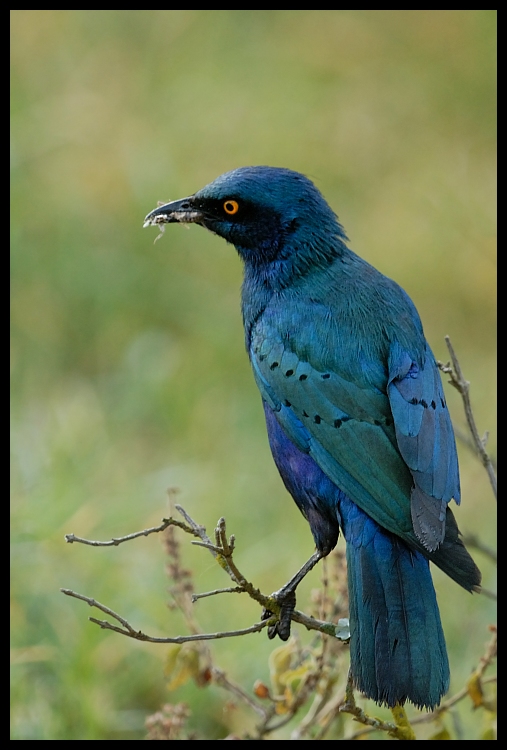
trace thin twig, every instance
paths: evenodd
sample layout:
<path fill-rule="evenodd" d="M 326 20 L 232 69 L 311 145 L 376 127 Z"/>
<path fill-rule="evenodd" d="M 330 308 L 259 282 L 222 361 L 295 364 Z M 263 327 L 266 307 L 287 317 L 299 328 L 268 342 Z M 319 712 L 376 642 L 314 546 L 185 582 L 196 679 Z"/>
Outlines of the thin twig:
<path fill-rule="evenodd" d="M 230 680 L 222 670 L 214 666 L 211 670 L 213 680 L 216 684 L 232 693 L 238 697 L 249 706 L 264 719 L 268 718 L 271 709 L 266 709 L 256 701 L 240 686 Z"/>
<path fill-rule="evenodd" d="M 457 389 L 461 396 L 463 401 L 466 418 L 474 443 L 475 449 L 481 460 L 488 474 L 495 498 L 497 498 L 497 483 L 496 474 L 493 465 L 485 448 L 486 434 L 485 439 L 481 439 L 475 423 L 469 395 L 470 383 L 465 378 L 450 339 L 447 335 L 445 339 L 452 361 L 452 366 L 438 362 L 438 365 L 442 371 L 450 376 L 449 383 Z"/>
<path fill-rule="evenodd" d="M 200 599 L 224 593 L 246 593 L 244 589 L 240 587 L 232 587 L 226 588 L 218 589 L 207 592 L 196 594 L 195 593 L 191 595 L 191 600 L 193 604 Z"/>
<path fill-rule="evenodd" d="M 122 537 L 113 538 L 107 541 L 90 540 L 76 536 L 72 533 L 65 535 L 65 541 L 69 543 L 74 543 L 74 542 L 97 547 L 117 546 L 120 544 L 142 536 L 147 536 L 153 533 L 160 533 L 170 526 L 175 526 L 182 529 L 182 530 L 195 536 L 201 536 L 197 531 L 180 521 L 171 517 L 167 519 L 163 519 L 160 525 L 129 534 Z"/>
<path fill-rule="evenodd" d="M 96 600 L 69 589 L 61 588 L 60 591 L 68 596 L 76 598 L 86 602 L 89 606 L 97 608 L 109 615 L 121 623 L 128 632 L 129 635 L 134 636 L 136 633 L 135 629 L 129 624 L 127 620 L 111 609 L 104 605 L 103 605 Z"/>
<path fill-rule="evenodd" d="M 261 631 L 265 626 L 264 620 L 247 628 L 230 631 L 221 631 L 214 633 L 202 633 L 184 636 L 168 637 L 162 637 L 158 638 L 144 634 L 141 630 L 135 633 L 131 633 L 113 625 L 107 621 L 99 620 L 90 616 L 89 620 L 98 625 L 103 629 L 111 630 L 123 635 L 145 642 L 171 644 L 183 644 L 189 642 L 198 642 L 228 638 L 242 636 Z"/>
<path fill-rule="evenodd" d="M 322 727 L 313 739 L 317 740 L 322 740 L 327 732 L 328 732 L 334 719 L 339 715 L 341 706 L 345 699 L 345 690 L 342 690 L 334 696 L 331 700 L 327 702 L 319 712 L 316 718 L 316 723 Z"/>
<path fill-rule="evenodd" d="M 345 701 L 340 707 L 340 712 L 352 714 L 357 721 L 371 728 L 370 731 L 377 730 L 381 730 L 386 731 L 389 735 L 402 740 L 415 740 L 416 738 L 407 719 L 404 711 L 401 706 L 397 706 L 392 709 L 393 714 L 397 720 L 397 723 L 385 722 L 379 719 L 368 716 L 356 703 L 353 690 L 353 682 L 351 673 L 349 672 L 345 695 Z"/>
<path fill-rule="evenodd" d="M 205 542 L 211 543 L 211 541 L 207 535 L 205 527 L 196 523 L 180 504 L 175 504 L 176 509 L 185 519 L 192 530 L 193 535 L 199 537 Z"/>
<path fill-rule="evenodd" d="M 474 442 L 467 432 L 463 430 L 457 425 L 453 425 L 454 432 L 457 439 L 464 445 L 476 456 L 477 452 L 476 447 Z M 495 457 L 489 456 L 492 466 L 496 473 L 497 470 L 497 461 Z M 446 366 L 441 363 L 438 363 L 440 368 L 441 369 Z M 485 441 L 483 437 L 482 441 L 485 446 L 486 442 Z"/>
<path fill-rule="evenodd" d="M 141 631 L 136 631 L 127 620 L 111 609 L 100 603 L 94 599 L 68 589 L 61 589 L 61 592 L 69 596 L 81 599 L 91 606 L 97 608 L 120 622 L 123 628 L 114 625 L 109 622 L 90 617 L 90 621 L 98 625 L 103 629 L 112 630 L 126 636 L 142 641 L 157 643 L 173 643 L 180 644 L 193 641 L 197 641 L 212 640 L 239 636 L 262 631 L 269 623 L 269 621 L 262 621 L 253 625 L 248 628 L 232 631 L 223 631 L 215 633 L 201 633 L 185 636 L 167 637 L 161 638 L 147 635 Z"/>

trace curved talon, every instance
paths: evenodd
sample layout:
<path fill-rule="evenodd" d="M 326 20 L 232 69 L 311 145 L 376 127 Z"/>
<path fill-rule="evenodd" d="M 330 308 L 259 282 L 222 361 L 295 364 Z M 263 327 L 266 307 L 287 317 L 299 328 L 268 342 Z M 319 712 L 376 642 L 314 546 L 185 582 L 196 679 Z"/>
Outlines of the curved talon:
<path fill-rule="evenodd" d="M 268 609 L 267 608 L 263 608 L 261 614 L 261 621 L 264 621 L 269 619 L 272 617 L 274 617 L 274 613 Z"/>
<path fill-rule="evenodd" d="M 278 620 L 275 623 L 269 626 L 267 630 L 268 637 L 271 641 L 278 633 Z M 264 621 L 275 617 L 275 613 L 270 610 L 266 608 L 263 608 L 261 614 L 261 620 Z"/>

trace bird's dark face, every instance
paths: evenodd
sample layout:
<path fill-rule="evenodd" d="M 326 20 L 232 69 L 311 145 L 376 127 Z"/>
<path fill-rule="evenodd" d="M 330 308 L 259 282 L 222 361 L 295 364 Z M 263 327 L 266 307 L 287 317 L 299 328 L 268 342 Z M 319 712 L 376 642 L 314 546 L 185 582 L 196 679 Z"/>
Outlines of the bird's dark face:
<path fill-rule="evenodd" d="M 257 265 L 285 258 L 295 253 L 301 242 L 309 243 L 318 235 L 340 235 L 336 218 L 320 193 L 309 179 L 301 174 L 287 169 L 260 166 L 256 167 L 244 167 L 222 175 L 190 197 L 161 206 L 147 215 L 144 226 L 176 222 L 200 224 L 235 245 L 245 262 Z"/>

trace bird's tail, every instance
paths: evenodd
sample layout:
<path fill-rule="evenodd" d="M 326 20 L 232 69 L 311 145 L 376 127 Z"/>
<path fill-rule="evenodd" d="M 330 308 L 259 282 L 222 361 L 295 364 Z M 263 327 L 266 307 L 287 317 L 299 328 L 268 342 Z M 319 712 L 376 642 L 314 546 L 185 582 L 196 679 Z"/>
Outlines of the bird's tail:
<path fill-rule="evenodd" d="M 391 707 L 409 701 L 421 708 L 435 708 L 449 688 L 449 668 L 446 647 L 428 561 L 421 553 L 409 549 L 402 540 L 383 529 L 353 503 L 348 501 L 340 504 L 340 513 L 347 545 L 348 582 L 350 603 L 351 650 L 351 670 L 355 686 L 369 698 Z"/>
<path fill-rule="evenodd" d="M 451 509 L 447 506 L 445 536 L 441 545 L 431 553 L 426 553 L 429 559 L 460 585 L 468 591 L 480 592 L 481 573 L 466 548 L 460 536 L 458 527 Z"/>

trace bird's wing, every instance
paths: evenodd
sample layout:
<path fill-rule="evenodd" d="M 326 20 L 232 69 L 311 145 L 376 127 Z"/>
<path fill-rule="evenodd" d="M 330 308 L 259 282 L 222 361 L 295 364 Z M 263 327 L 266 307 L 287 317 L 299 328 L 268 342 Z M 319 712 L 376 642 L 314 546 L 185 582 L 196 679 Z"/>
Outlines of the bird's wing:
<path fill-rule="evenodd" d="M 411 471 L 414 481 L 411 497 L 411 513 L 415 533 L 427 549 L 434 550 L 443 540 L 445 531 L 446 506 L 453 497 L 458 504 L 460 500 L 459 471 L 454 433 L 445 400 L 440 375 L 433 355 L 427 344 L 424 363 L 421 368 L 401 346 L 394 344 L 391 348 L 389 360 L 389 380 L 387 389 L 395 425 L 397 442 L 402 456 Z"/>
<path fill-rule="evenodd" d="M 312 330 L 301 331 L 293 310 L 279 310 L 275 314 L 265 315 L 255 325 L 251 341 L 250 355 L 255 377 L 263 398 L 274 411 L 281 426 L 298 447 L 309 454 L 337 486 L 382 526 L 405 538 L 413 537 L 410 509 L 410 496 L 413 482 L 411 473 L 398 448 L 389 400 L 386 393 L 367 382 L 352 378 L 346 364 L 347 351 L 340 351 L 337 343 L 331 362 L 324 363 L 322 344 L 324 340 L 327 356 L 333 348 L 326 322 L 329 318 L 324 311 L 320 319 L 314 310 L 312 318 L 319 337 L 312 335 Z"/>
<path fill-rule="evenodd" d="M 424 367 L 418 367 L 413 358 L 398 344 L 392 344 L 383 384 L 377 377 L 378 387 L 366 377 L 351 375 L 350 358 L 359 359 L 358 349 L 352 348 L 346 334 L 342 339 L 328 314 L 314 308 L 311 315 L 318 337 L 309 331 L 302 335 L 292 311 L 277 310 L 276 314 L 265 315 L 254 328 L 250 354 L 256 380 L 263 397 L 273 410 L 286 433 L 300 449 L 310 454 L 332 481 L 384 528 L 413 541 L 415 535 L 427 550 L 434 551 L 444 539 L 446 505 L 453 496 L 459 502 L 459 474 L 454 436 L 435 359 L 426 344 Z"/>

